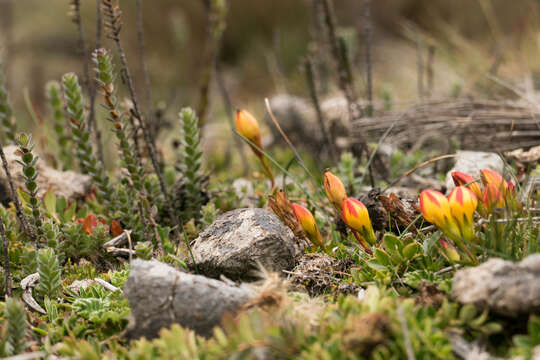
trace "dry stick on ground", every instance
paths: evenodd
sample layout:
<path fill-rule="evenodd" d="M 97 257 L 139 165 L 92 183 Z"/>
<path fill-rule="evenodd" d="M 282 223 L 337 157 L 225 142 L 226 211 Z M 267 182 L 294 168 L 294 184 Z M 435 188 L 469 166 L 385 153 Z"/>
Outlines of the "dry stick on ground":
<path fill-rule="evenodd" d="M 3 245 L 4 265 L 5 281 L 6 295 L 10 297 L 12 294 L 12 283 L 10 270 L 9 255 L 9 247 L 8 240 L 6 236 L 4 224 L 2 218 L 0 218 L 0 233 Z"/>
<path fill-rule="evenodd" d="M 363 112 L 361 107 L 357 102 L 357 96 L 354 89 L 351 69 L 347 65 L 346 53 L 344 45 L 340 46 L 340 42 L 337 36 L 335 26 L 335 20 L 331 0 L 318 0 L 322 2 L 322 6 L 324 18 L 324 22 L 328 36 L 332 53 L 338 72 L 338 78 L 339 86 L 347 100 L 349 116 L 349 128 L 353 122 L 363 117 Z M 382 177 L 386 178 L 387 174 L 387 170 L 379 155 L 376 155 L 374 159 L 374 165 Z M 358 136 L 357 138 L 360 149 L 359 159 L 364 152 L 367 158 L 370 155 L 366 140 L 363 136 Z M 369 168 L 371 182 L 374 183 L 372 167 Z"/>
<path fill-rule="evenodd" d="M 0 156 L 2 160 L 2 164 L 9 184 L 11 195 L 10 197 L 15 205 L 17 218 L 18 218 L 20 226 L 23 232 L 32 237 L 34 236 L 30 232 L 30 228 L 27 221 L 25 213 L 24 213 L 16 191 L 14 185 L 12 176 L 9 170 L 7 160 L 1 144 L 0 145 Z"/>
<path fill-rule="evenodd" d="M 315 68 L 311 57 L 307 56 L 305 60 L 305 69 L 306 77 L 311 98 L 315 109 L 321 132 L 330 152 L 331 158 L 334 162 L 338 162 L 338 156 L 335 145 L 331 136 L 330 135 L 325 123 L 320 104 L 318 97 L 317 85 L 315 79 Z"/>
<path fill-rule="evenodd" d="M 137 24 L 137 35 L 139 47 L 139 55 L 140 65 L 142 70 L 144 83 L 144 91 L 147 113 L 147 117 L 149 121 L 149 125 L 148 127 L 154 143 L 158 135 L 160 125 L 155 118 L 152 105 L 152 99 L 151 86 L 145 54 L 146 50 L 146 46 L 144 37 L 143 16 L 143 7 L 142 0 L 136 0 Z"/>
<path fill-rule="evenodd" d="M 79 48 L 78 49 L 83 60 L 83 83 L 89 95 L 90 101 L 89 109 L 88 126 L 94 134 L 97 145 L 97 154 L 100 162 L 105 166 L 101 132 L 98 127 L 95 112 L 95 108 L 96 88 L 90 80 L 88 53 L 88 47 L 86 43 L 82 26 L 82 21 L 80 9 L 80 0 L 72 0 L 71 5 L 72 15 L 72 19 L 77 28 L 79 39 L 78 38 Z"/>
<path fill-rule="evenodd" d="M 217 59 L 215 65 L 215 72 L 216 80 L 222 99 L 225 110 L 227 114 L 227 119 L 232 132 L 235 133 L 235 128 L 233 116 L 233 107 L 231 103 L 229 94 L 227 90 L 219 64 L 219 59 Z M 241 140 L 237 136 L 233 136 L 233 140 L 238 149 L 241 159 L 242 167 L 244 176 L 248 175 L 248 163 L 246 154 L 243 146 Z"/>
<path fill-rule="evenodd" d="M 371 117 L 373 115 L 372 92 L 372 59 L 371 55 L 372 45 L 372 34 L 371 11 L 371 0 L 364 0 L 364 35 L 365 57 L 366 85 L 366 96 L 368 104 L 366 110 L 367 116 Z"/>
<path fill-rule="evenodd" d="M 113 0 L 102 0 L 104 14 L 106 18 L 105 25 L 109 30 L 109 36 L 115 43 L 120 57 L 122 68 L 122 74 L 124 79 L 127 84 L 131 99 L 133 103 L 133 115 L 139 120 L 146 148 L 151 160 L 152 165 L 157 176 L 161 191 L 165 199 L 170 219 L 175 228 L 175 234 L 178 241 L 180 238 L 178 231 L 179 223 L 175 215 L 170 195 L 166 187 L 157 158 L 153 140 L 139 109 L 134 87 L 127 63 L 127 59 L 119 37 L 122 25 L 121 20 L 121 13 L 118 3 L 113 4 Z"/>
<path fill-rule="evenodd" d="M 395 180 L 390 183 L 385 189 L 381 191 L 381 195 L 385 192 L 390 188 L 395 185 L 404 178 L 408 176 L 417 170 L 427 165 L 435 162 L 441 160 L 458 156 L 454 154 L 448 154 L 446 155 L 439 156 L 423 162 L 417 165 L 411 169 L 402 174 L 402 175 Z"/>

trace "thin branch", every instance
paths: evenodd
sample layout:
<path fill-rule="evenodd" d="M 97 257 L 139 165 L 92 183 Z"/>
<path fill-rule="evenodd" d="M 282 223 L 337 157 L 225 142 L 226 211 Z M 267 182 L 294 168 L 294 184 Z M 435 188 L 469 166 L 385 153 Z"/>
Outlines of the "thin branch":
<path fill-rule="evenodd" d="M 133 103 L 133 115 L 139 120 L 146 148 L 151 160 L 152 165 L 157 176 L 160 188 L 168 208 L 168 213 L 171 221 L 175 227 L 175 233 L 179 240 L 178 229 L 179 224 L 177 218 L 174 214 L 174 209 L 172 203 L 171 197 L 166 187 L 156 155 L 155 145 L 152 137 L 139 110 L 139 107 L 134 87 L 132 78 L 130 74 L 126 56 L 119 37 L 122 25 L 121 20 L 121 11 L 118 4 L 112 0 L 102 0 L 103 10 L 106 18 L 105 25 L 109 30 L 109 37 L 115 42 L 121 61 L 123 78 L 127 84 L 131 99 Z"/>
<path fill-rule="evenodd" d="M 311 57 L 307 56 L 305 60 L 305 68 L 306 78 L 308 85 L 309 90 L 313 105 L 315 109 L 320 128 L 324 139 L 328 147 L 331 157 L 334 162 L 338 160 L 338 153 L 335 146 L 333 139 L 330 135 L 325 123 L 320 104 L 318 97 L 317 85 L 315 79 L 315 68 Z"/>
<path fill-rule="evenodd" d="M 137 33 L 139 48 L 139 53 L 140 65 L 142 70 L 144 83 L 144 92 L 147 112 L 147 116 L 149 120 L 149 130 L 155 142 L 159 131 L 159 125 L 154 117 L 152 105 L 152 96 L 150 79 L 145 55 L 146 51 L 146 46 L 144 36 L 143 7 L 142 0 L 136 0 L 137 24 Z"/>
<path fill-rule="evenodd" d="M 216 80 L 222 99 L 225 110 L 227 114 L 227 119 L 232 132 L 236 131 L 235 130 L 233 114 L 233 107 L 231 103 L 230 97 L 221 71 L 219 63 L 219 59 L 217 58 L 215 66 L 216 66 L 215 72 Z M 239 138 L 235 136 L 233 138 L 236 146 L 238 149 L 241 159 L 242 167 L 244 176 L 248 175 L 248 164 L 247 157 L 243 146 Z"/>
<path fill-rule="evenodd" d="M 454 154 L 448 154 L 446 155 L 439 156 L 423 162 L 417 165 L 411 169 L 402 174 L 402 175 L 395 180 L 390 183 L 385 189 L 381 191 L 381 194 L 385 192 L 390 188 L 395 185 L 404 178 L 408 176 L 417 170 L 427 165 L 443 159 L 452 158 L 457 156 Z"/>
<path fill-rule="evenodd" d="M 5 281 L 6 295 L 11 298 L 12 292 L 12 282 L 10 269 L 9 256 L 9 245 L 7 237 L 5 231 L 4 223 L 2 218 L 0 218 L 0 234 L 2 239 L 3 247 L 4 263 Z"/>
<path fill-rule="evenodd" d="M 97 154 L 100 161 L 104 167 L 104 157 L 101 132 L 98 127 L 95 115 L 95 108 L 96 88 L 93 81 L 90 81 L 90 75 L 88 53 L 88 47 L 85 39 L 82 25 L 82 21 L 80 9 L 80 0 L 72 0 L 71 5 L 71 10 L 72 20 L 77 28 L 79 39 L 78 38 L 79 48 L 78 49 L 83 61 L 83 84 L 89 95 L 90 103 L 89 108 L 88 127 L 93 131 L 96 143 L 97 143 Z"/>
<path fill-rule="evenodd" d="M 371 54 L 372 48 L 372 33 L 371 10 L 371 0 L 364 0 L 364 34 L 365 56 L 366 87 L 366 96 L 368 104 L 366 109 L 367 115 L 369 117 L 373 116 L 372 89 L 372 58 Z"/>
<path fill-rule="evenodd" d="M 24 213 L 16 191 L 14 185 L 12 176 L 8 166 L 8 163 L 3 150 L 2 146 L 0 146 L 0 156 L 2 160 L 3 167 L 9 184 L 11 195 L 10 197 L 15 205 L 17 218 L 18 218 L 20 226 L 23 232 L 30 236 L 33 235 L 29 232 L 30 228 L 28 225 L 25 213 Z"/>
<path fill-rule="evenodd" d="M 295 147 L 284 132 L 279 124 L 272 111 L 268 98 L 265 98 L 265 103 L 267 111 L 272 121 L 276 127 L 283 138 L 287 143 L 293 152 L 300 165 L 305 171 L 309 176 L 314 184 L 317 184 L 317 182 L 303 161 Z"/>

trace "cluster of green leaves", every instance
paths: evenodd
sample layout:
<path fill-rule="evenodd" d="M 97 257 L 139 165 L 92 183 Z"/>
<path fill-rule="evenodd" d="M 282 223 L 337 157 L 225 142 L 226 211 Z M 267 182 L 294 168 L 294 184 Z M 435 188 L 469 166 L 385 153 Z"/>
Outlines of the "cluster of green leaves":
<path fill-rule="evenodd" d="M 52 116 L 54 124 L 53 128 L 55 133 L 59 150 L 58 154 L 61 166 L 65 170 L 70 170 L 72 167 L 73 160 L 72 156 L 71 137 L 66 130 L 68 123 L 64 114 L 63 103 L 61 96 L 61 87 L 58 81 L 49 81 L 46 86 L 46 93 L 52 113 Z"/>

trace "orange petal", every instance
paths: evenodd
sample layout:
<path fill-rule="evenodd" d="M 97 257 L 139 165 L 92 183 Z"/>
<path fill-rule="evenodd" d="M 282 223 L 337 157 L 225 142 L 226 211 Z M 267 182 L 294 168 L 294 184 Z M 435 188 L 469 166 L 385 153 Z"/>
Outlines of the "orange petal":
<path fill-rule="evenodd" d="M 343 202 L 347 197 L 346 189 L 341 180 L 335 175 L 329 171 L 325 171 L 323 184 L 328 198 L 334 205 L 338 209 L 340 209 Z"/>

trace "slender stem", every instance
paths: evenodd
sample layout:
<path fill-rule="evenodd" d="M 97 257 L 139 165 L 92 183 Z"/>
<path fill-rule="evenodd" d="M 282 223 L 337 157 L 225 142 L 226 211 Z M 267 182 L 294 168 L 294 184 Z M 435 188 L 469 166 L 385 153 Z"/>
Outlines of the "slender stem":
<path fill-rule="evenodd" d="M 140 65 L 142 70 L 144 83 L 144 93 L 147 112 L 147 116 L 149 119 L 149 130 L 155 142 L 155 140 L 159 131 L 159 125 L 154 117 L 152 106 L 152 98 L 150 78 L 146 61 L 146 47 L 144 35 L 143 8 L 143 0 L 136 0 L 137 24 L 137 35 L 139 47 L 139 55 Z"/>
<path fill-rule="evenodd" d="M 216 66 L 215 72 L 216 80 L 222 99 L 225 110 L 227 114 L 227 119 L 232 132 L 236 131 L 235 130 L 233 115 L 233 108 L 231 103 L 229 94 L 226 87 L 221 70 L 219 64 L 219 59 L 216 59 L 215 68 Z M 244 176 L 248 175 L 248 164 L 247 157 L 241 142 L 237 137 L 233 137 L 236 146 L 240 155 L 241 159 L 242 167 Z"/>
<path fill-rule="evenodd" d="M 371 0 L 364 0 L 364 34 L 365 56 L 366 87 L 366 96 L 368 104 L 366 111 L 368 116 L 373 116 L 372 88 L 372 59 L 371 55 L 372 47 L 372 34 L 371 11 Z"/>
<path fill-rule="evenodd" d="M 6 295 L 11 298 L 12 292 L 12 283 L 10 270 L 9 253 L 9 246 L 8 239 L 6 235 L 5 230 L 3 219 L 0 218 L 0 234 L 2 239 L 3 247 L 4 263 L 5 281 Z"/>
<path fill-rule="evenodd" d="M 351 229 L 351 231 L 357 240 L 368 254 L 372 255 L 372 252 L 365 240 L 361 238 L 357 232 L 355 230 Z"/>
<path fill-rule="evenodd" d="M 24 213 L 16 191 L 14 185 L 12 176 L 9 170 L 8 163 L 3 150 L 2 146 L 0 146 L 0 156 L 2 160 L 3 167 L 10 187 L 11 195 L 10 197 L 15 205 L 17 218 L 18 218 L 20 226 L 23 232 L 30 236 L 31 236 L 30 229 L 27 222 L 26 216 Z"/>
<path fill-rule="evenodd" d="M 324 138 L 329 150 L 332 161 L 337 161 L 338 159 L 336 148 L 332 138 L 330 135 L 325 123 L 320 104 L 318 97 L 317 85 L 315 79 L 315 68 L 312 59 L 308 56 L 305 60 L 305 66 L 306 78 L 310 92 L 310 96 L 312 100 L 313 105 L 315 109 L 320 128 Z"/>

